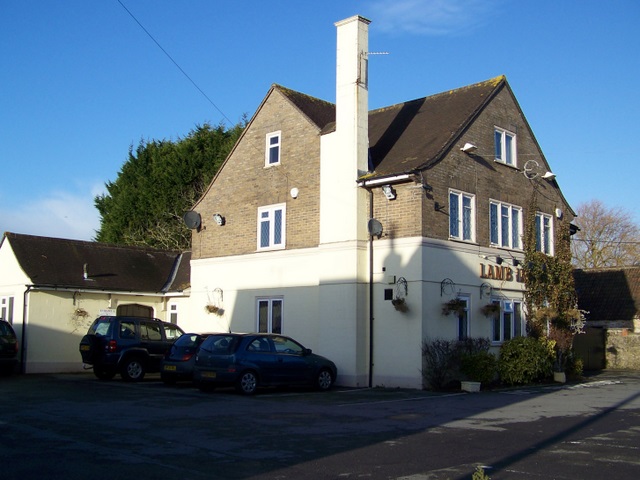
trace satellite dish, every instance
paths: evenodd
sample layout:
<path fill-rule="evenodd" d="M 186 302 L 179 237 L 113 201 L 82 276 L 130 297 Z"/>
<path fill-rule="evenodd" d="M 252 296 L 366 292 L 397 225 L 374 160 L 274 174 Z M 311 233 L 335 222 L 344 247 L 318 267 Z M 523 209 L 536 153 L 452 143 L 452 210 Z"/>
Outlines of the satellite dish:
<path fill-rule="evenodd" d="M 375 236 L 379 238 L 381 237 L 383 229 L 382 225 L 379 221 L 374 218 L 373 218 L 369 220 L 367 225 L 368 231 L 371 236 Z"/>
<path fill-rule="evenodd" d="M 187 227 L 191 229 L 198 229 L 201 223 L 201 219 L 200 214 L 194 211 L 188 211 L 183 215 L 183 219 Z"/>

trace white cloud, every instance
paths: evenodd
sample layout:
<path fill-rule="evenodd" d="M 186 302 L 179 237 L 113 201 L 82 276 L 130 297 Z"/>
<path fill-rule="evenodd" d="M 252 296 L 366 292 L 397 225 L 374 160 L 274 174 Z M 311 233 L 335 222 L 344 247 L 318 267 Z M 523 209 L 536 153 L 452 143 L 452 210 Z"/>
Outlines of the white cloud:
<path fill-rule="evenodd" d="M 0 232 L 8 231 L 16 233 L 83 240 L 93 240 L 96 230 L 100 227 L 99 215 L 94 205 L 94 197 L 104 191 L 104 185 L 99 185 L 78 186 L 74 191 L 57 191 L 49 192 L 46 196 L 33 199 L 23 204 L 11 206 L 4 204 L 0 205 Z"/>
<path fill-rule="evenodd" d="M 375 26 L 386 32 L 408 33 L 418 35 L 458 35 L 469 32 L 485 24 L 489 17 L 494 11 L 497 0 L 378 0 L 371 5 L 374 14 Z"/>

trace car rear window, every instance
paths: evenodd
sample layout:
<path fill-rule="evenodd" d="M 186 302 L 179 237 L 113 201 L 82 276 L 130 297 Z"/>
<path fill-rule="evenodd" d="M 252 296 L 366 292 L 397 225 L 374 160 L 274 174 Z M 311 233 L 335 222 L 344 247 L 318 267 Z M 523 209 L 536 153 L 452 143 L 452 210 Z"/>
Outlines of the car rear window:
<path fill-rule="evenodd" d="M 12 329 L 9 324 L 2 322 L 0 322 L 0 336 L 13 336 L 14 334 Z"/>
<path fill-rule="evenodd" d="M 103 320 L 96 320 L 89 330 L 89 334 L 93 334 L 101 336 L 106 336 L 110 335 L 112 323 L 110 320 L 107 319 Z"/>
<path fill-rule="evenodd" d="M 235 349 L 235 346 L 237 342 L 237 337 L 230 335 L 211 335 L 202 343 L 201 348 L 207 351 L 215 354 L 226 355 L 232 354 Z"/>
<path fill-rule="evenodd" d="M 177 339 L 174 345 L 181 347 L 191 347 L 195 346 L 199 343 L 201 336 L 197 334 L 184 334 Z"/>

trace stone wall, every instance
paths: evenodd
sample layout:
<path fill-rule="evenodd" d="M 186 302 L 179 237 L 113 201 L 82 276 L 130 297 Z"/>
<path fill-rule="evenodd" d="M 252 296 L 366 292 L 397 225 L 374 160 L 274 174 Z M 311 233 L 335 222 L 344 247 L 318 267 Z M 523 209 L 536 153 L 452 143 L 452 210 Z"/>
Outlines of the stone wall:
<path fill-rule="evenodd" d="M 636 369 L 640 370 L 640 333 L 636 333 L 629 329 L 625 328 L 615 328 L 606 330 L 605 343 L 606 369 Z"/>

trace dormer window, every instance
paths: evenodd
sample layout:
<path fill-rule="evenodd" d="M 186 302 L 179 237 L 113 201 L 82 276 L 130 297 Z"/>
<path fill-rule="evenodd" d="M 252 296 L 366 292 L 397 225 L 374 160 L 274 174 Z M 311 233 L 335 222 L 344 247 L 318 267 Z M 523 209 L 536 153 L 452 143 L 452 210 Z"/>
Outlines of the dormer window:
<path fill-rule="evenodd" d="M 496 127 L 494 135 L 495 141 L 495 160 L 502 163 L 512 166 L 516 166 L 516 135 L 506 130 Z"/>
<path fill-rule="evenodd" d="M 278 132 L 273 132 L 266 135 L 266 143 L 265 162 L 265 166 L 277 165 L 280 163 L 281 137 L 281 131 L 276 131 Z"/>

